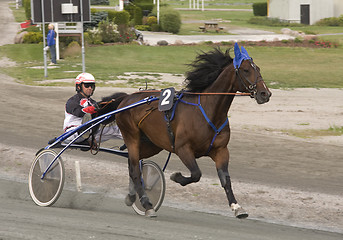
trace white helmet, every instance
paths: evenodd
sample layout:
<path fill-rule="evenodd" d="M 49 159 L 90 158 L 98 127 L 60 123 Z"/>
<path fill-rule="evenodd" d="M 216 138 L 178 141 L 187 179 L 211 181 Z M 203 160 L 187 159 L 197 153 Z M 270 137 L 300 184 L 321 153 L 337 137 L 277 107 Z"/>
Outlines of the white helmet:
<path fill-rule="evenodd" d="M 89 73 L 82 73 L 78 75 L 75 80 L 75 84 L 88 83 L 95 83 L 95 79 L 93 75 Z"/>
<path fill-rule="evenodd" d="M 94 83 L 95 85 L 95 79 L 93 75 L 89 73 L 82 73 L 80 74 L 76 77 L 75 82 L 76 91 L 79 92 L 82 90 L 81 85 L 83 83 Z M 95 88 L 95 86 L 93 89 L 93 93 Z"/>

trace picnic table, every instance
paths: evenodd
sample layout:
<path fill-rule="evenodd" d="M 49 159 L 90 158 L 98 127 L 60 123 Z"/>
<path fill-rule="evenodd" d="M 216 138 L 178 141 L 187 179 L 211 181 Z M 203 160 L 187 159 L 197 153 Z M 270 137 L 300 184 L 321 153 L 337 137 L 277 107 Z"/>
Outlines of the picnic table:
<path fill-rule="evenodd" d="M 205 21 L 204 26 L 200 26 L 199 29 L 200 29 L 204 32 L 207 32 L 209 30 L 215 30 L 217 32 L 221 31 L 222 29 L 223 31 L 223 27 L 219 27 L 219 24 L 216 22 L 206 22 Z"/>

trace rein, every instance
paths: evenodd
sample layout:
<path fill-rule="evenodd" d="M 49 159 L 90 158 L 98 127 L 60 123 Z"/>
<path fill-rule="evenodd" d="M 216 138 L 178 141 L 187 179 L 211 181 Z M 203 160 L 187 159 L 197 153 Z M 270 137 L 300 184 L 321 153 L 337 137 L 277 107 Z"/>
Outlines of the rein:
<path fill-rule="evenodd" d="M 185 94 L 194 95 L 226 95 L 243 96 L 249 96 L 252 94 L 250 93 L 202 93 L 188 92 L 184 91 L 181 93 Z M 139 91 L 132 94 L 141 93 L 157 93 L 162 91 L 160 90 L 141 90 L 143 91 Z"/>

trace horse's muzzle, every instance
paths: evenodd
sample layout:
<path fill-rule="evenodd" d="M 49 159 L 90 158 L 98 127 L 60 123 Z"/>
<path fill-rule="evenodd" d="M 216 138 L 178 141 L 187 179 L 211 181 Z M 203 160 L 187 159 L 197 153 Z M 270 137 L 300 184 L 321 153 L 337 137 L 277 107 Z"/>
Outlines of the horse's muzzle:
<path fill-rule="evenodd" d="M 267 88 L 266 90 L 260 91 L 259 91 L 256 93 L 255 93 L 254 97 L 256 100 L 258 104 L 262 104 L 268 102 L 272 94 Z"/>

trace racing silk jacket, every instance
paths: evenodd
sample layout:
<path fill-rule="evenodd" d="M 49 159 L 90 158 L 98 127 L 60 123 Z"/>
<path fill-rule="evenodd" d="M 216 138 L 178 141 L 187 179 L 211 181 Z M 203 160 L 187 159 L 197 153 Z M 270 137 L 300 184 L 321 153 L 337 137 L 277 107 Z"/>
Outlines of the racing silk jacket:
<path fill-rule="evenodd" d="M 83 112 L 83 108 L 90 106 L 94 106 L 96 105 L 96 101 L 89 97 L 90 98 L 85 98 L 81 93 L 77 93 L 68 100 L 65 107 L 65 116 L 63 129 L 66 131 L 70 128 L 78 127 L 82 124 L 82 120 L 85 114 L 85 112 Z"/>

